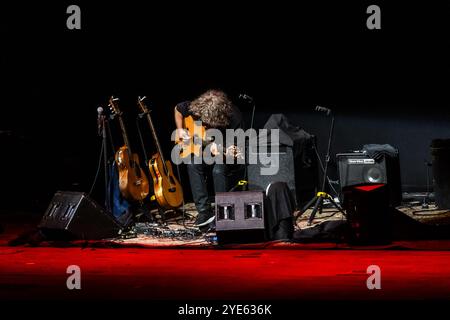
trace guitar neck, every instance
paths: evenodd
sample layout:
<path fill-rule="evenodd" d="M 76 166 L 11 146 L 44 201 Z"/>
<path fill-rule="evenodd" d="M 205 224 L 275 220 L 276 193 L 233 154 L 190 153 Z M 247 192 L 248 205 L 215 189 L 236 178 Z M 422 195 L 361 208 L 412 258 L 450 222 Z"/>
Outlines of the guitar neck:
<path fill-rule="evenodd" d="M 151 130 L 154 141 L 157 148 L 157 151 L 159 154 L 165 170 L 166 170 L 167 173 L 166 163 L 163 154 L 162 149 L 160 145 L 159 141 L 151 116 L 149 112 L 147 112 L 146 115 L 147 115 L 147 119 L 149 123 L 150 129 Z"/>
<path fill-rule="evenodd" d="M 130 146 L 128 137 L 124 123 L 121 115 L 119 115 L 118 120 L 119 120 L 119 124 L 121 128 L 122 135 L 124 142 L 124 143 L 128 150 L 129 155 L 131 158 L 131 154 L 132 154 Z"/>

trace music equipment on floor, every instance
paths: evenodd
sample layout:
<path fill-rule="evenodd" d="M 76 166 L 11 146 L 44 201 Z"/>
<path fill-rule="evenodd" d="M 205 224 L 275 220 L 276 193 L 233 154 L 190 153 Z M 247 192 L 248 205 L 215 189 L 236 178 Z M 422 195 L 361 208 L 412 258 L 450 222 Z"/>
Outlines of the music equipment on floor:
<path fill-rule="evenodd" d="M 397 206 L 401 204 L 402 197 L 399 158 L 397 157 L 382 156 L 378 161 L 370 157 L 366 152 L 356 151 L 357 152 L 345 153 L 341 153 L 336 155 L 338 166 L 341 189 L 352 186 L 371 184 L 385 184 L 389 191 L 389 202 L 391 206 Z"/>
<path fill-rule="evenodd" d="M 134 224 L 132 228 L 128 232 L 124 234 L 125 237 L 134 238 L 140 235 L 150 236 L 153 237 L 160 238 L 181 239 L 189 241 L 190 240 L 194 240 L 203 235 L 199 229 L 195 228 L 172 228 L 169 226 L 156 223 L 143 222 L 139 222 Z"/>
<path fill-rule="evenodd" d="M 117 116 L 121 130 L 124 144 L 115 154 L 115 160 L 117 164 L 119 173 L 119 184 L 121 193 L 127 200 L 134 201 L 142 201 L 149 195 L 149 182 L 142 168 L 141 168 L 138 155 L 132 152 L 123 118 L 123 114 L 119 108 L 118 102 L 118 98 L 111 97 L 109 101 L 109 106 L 114 117 Z"/>
<path fill-rule="evenodd" d="M 58 191 L 54 195 L 49 205 L 38 226 L 51 239 L 53 235 L 88 240 L 112 238 L 117 237 L 122 227 L 111 214 L 107 212 L 95 201 L 82 192 Z"/>
<path fill-rule="evenodd" d="M 262 242 L 267 239 L 265 227 L 265 217 L 264 202 L 265 196 L 264 192 L 256 191 L 242 191 L 240 192 L 220 192 L 216 193 L 215 200 L 216 230 L 218 243 L 222 244 L 227 243 L 239 243 Z"/>
<path fill-rule="evenodd" d="M 390 205 L 390 191 L 388 185 L 384 184 L 367 184 L 365 185 L 346 186 L 343 190 L 344 198 L 343 207 L 346 211 L 346 217 L 350 228 L 349 242 L 353 244 L 385 244 L 391 242 L 393 208 Z"/>
<path fill-rule="evenodd" d="M 450 139 L 434 139 L 431 143 L 430 147 L 432 160 L 433 187 L 436 205 L 440 209 L 450 209 Z"/>
<path fill-rule="evenodd" d="M 187 140 L 180 139 L 180 140 L 175 142 L 179 148 L 180 152 L 180 158 L 186 158 L 192 156 L 200 157 L 203 151 L 203 147 L 213 142 L 212 138 L 207 136 L 207 131 L 206 127 L 202 125 L 201 121 L 195 120 L 192 116 L 188 116 L 183 118 L 183 128 L 186 129 L 189 134 L 189 139 Z M 243 151 L 239 148 L 235 146 L 230 146 L 225 148 L 223 145 L 219 144 L 215 146 L 217 146 L 217 154 L 221 154 L 225 156 L 232 156 L 235 158 L 243 158 Z"/>
<path fill-rule="evenodd" d="M 154 194 L 159 206 L 165 209 L 172 209 L 180 207 L 183 202 L 183 193 L 181 185 L 174 175 L 171 163 L 169 160 L 165 160 L 153 122 L 151 117 L 150 112 L 144 102 L 145 97 L 138 97 L 138 105 L 143 114 L 147 118 L 154 142 L 158 151 L 153 155 L 148 164 L 149 170 L 153 180 Z"/>

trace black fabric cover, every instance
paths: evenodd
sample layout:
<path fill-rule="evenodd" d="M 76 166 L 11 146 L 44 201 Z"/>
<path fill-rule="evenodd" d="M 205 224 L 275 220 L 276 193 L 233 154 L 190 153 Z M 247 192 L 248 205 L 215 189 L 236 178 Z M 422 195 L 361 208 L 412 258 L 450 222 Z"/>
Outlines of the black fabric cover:
<path fill-rule="evenodd" d="M 369 156 L 377 161 L 381 160 L 384 156 L 390 157 L 393 158 L 398 157 L 398 149 L 395 148 L 388 144 L 367 144 L 363 146 L 363 150 L 366 151 Z"/>
<path fill-rule="evenodd" d="M 299 126 L 292 124 L 287 117 L 283 114 L 272 114 L 264 126 L 264 129 L 268 129 L 268 133 L 267 139 L 264 137 L 259 137 L 259 145 L 270 145 L 270 129 L 279 129 L 280 146 L 287 146 L 292 147 L 295 159 L 300 155 L 303 155 L 303 151 L 307 142 L 311 140 L 314 136 L 308 133 Z"/>
<path fill-rule="evenodd" d="M 286 182 L 274 182 L 269 185 L 266 191 L 266 202 L 265 209 L 266 207 L 267 226 L 268 236 L 270 240 L 291 239 L 294 230 L 293 223 L 293 213 L 295 209 L 295 202 Z"/>

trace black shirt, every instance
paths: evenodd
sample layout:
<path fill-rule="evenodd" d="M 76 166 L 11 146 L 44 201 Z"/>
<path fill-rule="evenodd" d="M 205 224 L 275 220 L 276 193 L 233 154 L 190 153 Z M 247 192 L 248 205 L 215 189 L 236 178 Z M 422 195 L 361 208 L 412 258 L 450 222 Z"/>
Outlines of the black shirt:
<path fill-rule="evenodd" d="M 244 129 L 242 113 L 241 112 L 237 107 L 233 105 L 233 108 L 232 113 L 230 118 L 230 122 L 227 128 L 224 129 L 237 129 L 241 128 Z M 191 101 L 186 101 L 176 104 L 176 108 L 182 115 L 184 117 L 192 116 L 192 114 L 189 108 L 191 103 Z"/>

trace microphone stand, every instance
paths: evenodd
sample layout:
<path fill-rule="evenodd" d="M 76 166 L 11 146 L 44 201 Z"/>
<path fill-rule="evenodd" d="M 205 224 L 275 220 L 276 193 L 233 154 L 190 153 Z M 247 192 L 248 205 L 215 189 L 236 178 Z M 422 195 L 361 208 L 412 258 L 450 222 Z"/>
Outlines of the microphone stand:
<path fill-rule="evenodd" d="M 247 98 L 252 105 L 252 114 L 251 118 L 250 129 L 253 129 L 254 125 L 254 117 L 256 106 L 256 105 L 253 98 L 249 96 L 246 95 Z M 246 162 L 245 166 L 244 171 L 244 177 L 243 181 L 240 181 L 239 183 L 244 186 L 246 191 L 248 188 L 248 166 Z M 249 150 L 249 147 L 246 147 L 247 150 Z"/>
<path fill-rule="evenodd" d="M 321 215 L 325 199 L 329 200 L 337 210 L 345 216 L 346 215 L 342 208 L 335 202 L 332 196 L 325 192 L 326 183 L 328 178 L 327 176 L 328 166 L 330 159 L 330 154 L 332 139 L 333 139 L 334 125 L 335 119 L 333 114 L 331 118 L 331 123 L 330 127 L 328 140 L 327 151 L 325 158 L 325 166 L 323 172 L 323 176 L 321 188 L 316 194 L 302 209 L 296 217 L 295 221 L 309 208 L 314 204 L 314 206 L 308 221 L 308 225 L 311 225 L 318 211 Z M 327 115 L 331 115 L 331 110 L 324 108 L 320 110 L 319 107 L 315 110 L 322 111 L 327 111 Z"/>
<path fill-rule="evenodd" d="M 243 179 L 239 180 L 237 184 L 232 188 L 228 191 L 230 192 L 235 191 L 237 187 L 242 187 L 243 191 L 248 189 L 248 173 L 247 162 L 246 164 L 245 162 L 244 167 Z M 250 129 L 253 129 L 254 123 L 254 117 L 256 106 L 254 99 L 250 96 L 246 94 L 240 94 L 239 97 L 240 98 L 247 102 L 252 104 L 252 113 L 251 118 Z M 246 152 L 248 152 L 249 148 L 248 147 L 244 148 L 247 150 Z M 247 156 L 246 159 L 248 158 Z"/>
<path fill-rule="evenodd" d="M 99 124 L 101 127 L 101 133 L 99 129 L 99 135 L 101 135 L 102 139 L 102 150 L 103 154 L 104 170 L 104 181 L 105 203 L 105 207 L 109 212 L 111 211 L 110 202 L 109 189 L 108 184 L 109 180 L 108 167 L 107 141 L 106 124 L 107 126 L 106 116 L 103 114 L 101 114 L 99 120 Z"/>

